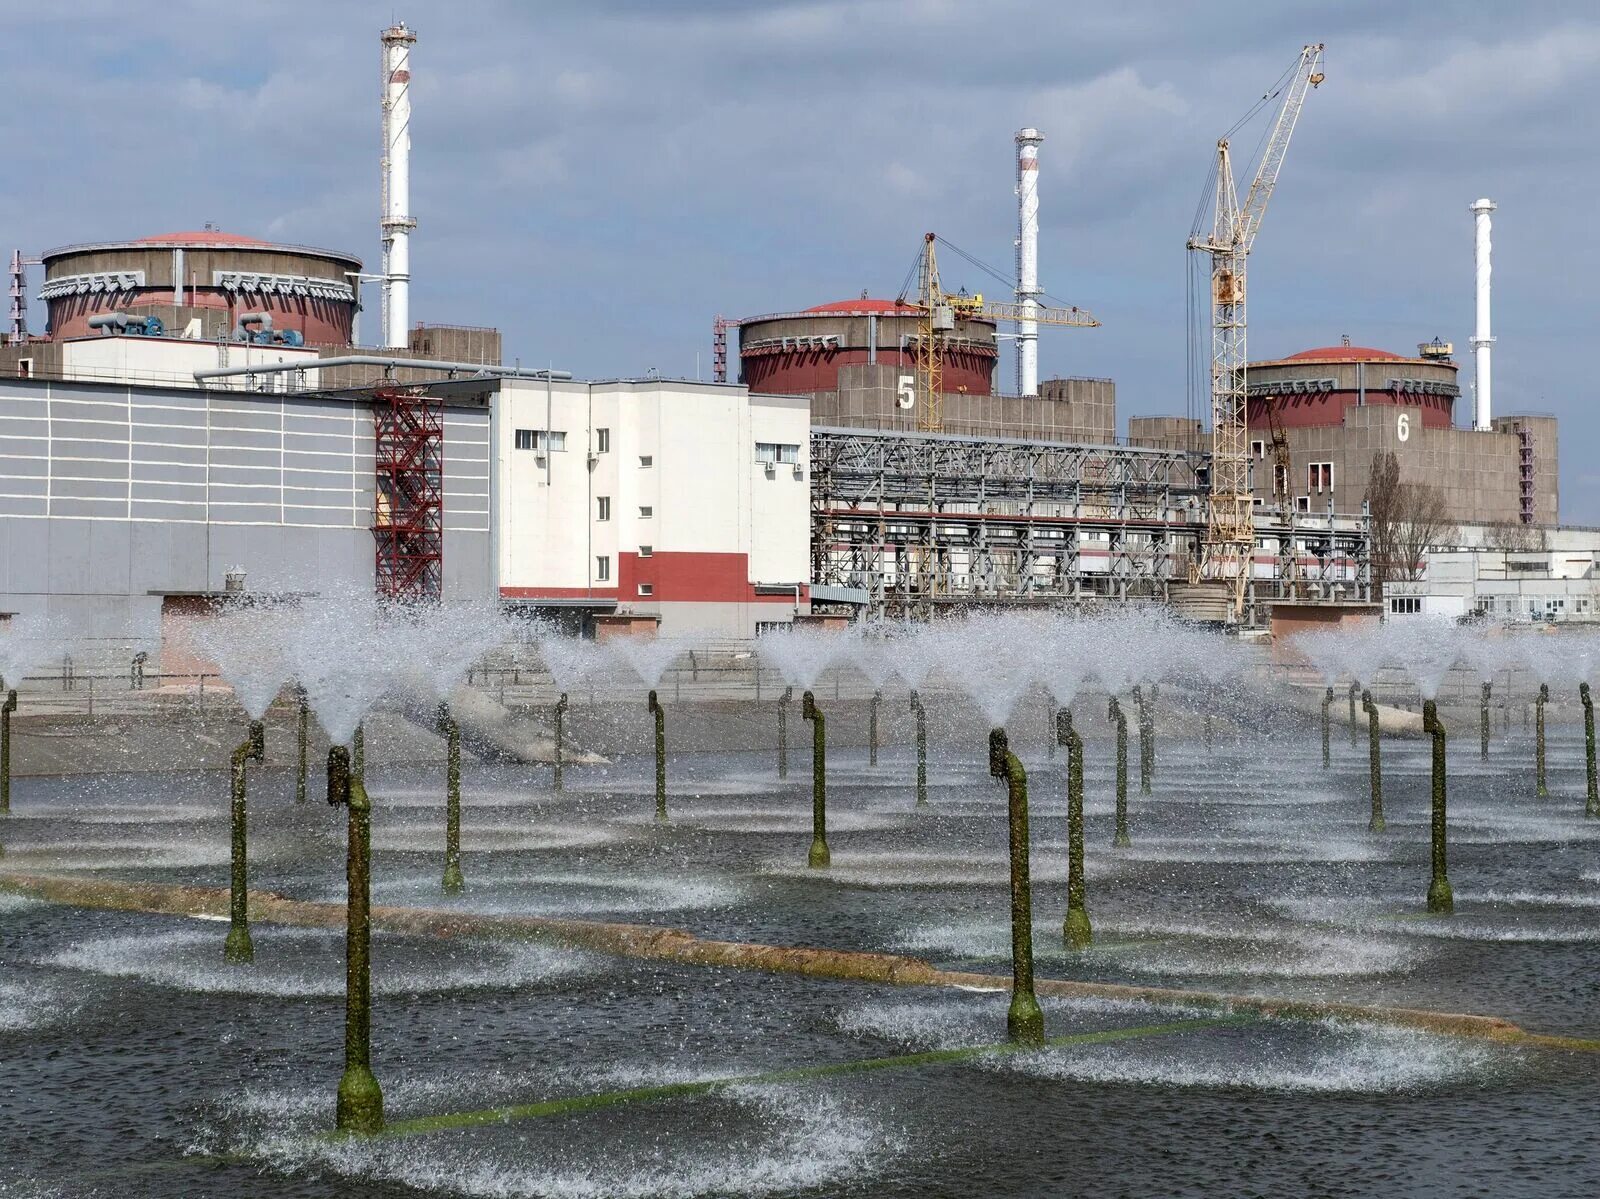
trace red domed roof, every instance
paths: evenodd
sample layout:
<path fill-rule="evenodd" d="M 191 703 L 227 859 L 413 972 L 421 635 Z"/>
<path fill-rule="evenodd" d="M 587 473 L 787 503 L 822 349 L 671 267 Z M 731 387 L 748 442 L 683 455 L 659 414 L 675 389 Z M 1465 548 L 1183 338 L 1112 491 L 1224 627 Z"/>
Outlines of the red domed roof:
<path fill-rule="evenodd" d="M 215 230 L 171 232 L 141 239 L 133 244 L 148 245 L 167 244 L 178 245 L 263 246 L 272 244 L 261 239 Z"/>
<path fill-rule="evenodd" d="M 840 301 L 822 304 L 806 309 L 805 312 L 810 313 L 919 315 L 922 310 L 889 300 L 861 298 Z"/>
<path fill-rule="evenodd" d="M 1384 350 L 1367 347 L 1342 345 L 1316 348 L 1306 350 L 1292 355 L 1282 361 L 1327 361 L 1338 360 L 1349 361 L 1402 360 L 1403 356 Z"/>

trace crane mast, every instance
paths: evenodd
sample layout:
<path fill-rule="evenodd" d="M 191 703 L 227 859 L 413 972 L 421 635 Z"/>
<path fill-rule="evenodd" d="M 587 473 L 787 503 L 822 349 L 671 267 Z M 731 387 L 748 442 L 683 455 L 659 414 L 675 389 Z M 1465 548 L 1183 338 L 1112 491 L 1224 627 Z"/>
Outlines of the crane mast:
<path fill-rule="evenodd" d="M 1249 468 L 1247 404 L 1246 289 L 1247 260 L 1278 177 L 1289 143 L 1309 89 L 1321 84 L 1322 44 L 1306 45 L 1281 92 L 1282 102 L 1243 207 L 1235 187 L 1229 138 L 1218 139 L 1214 211 L 1210 236 L 1190 238 L 1189 250 L 1210 254 L 1211 265 L 1212 354 L 1211 389 L 1213 440 L 1210 508 L 1199 576 L 1224 582 L 1231 586 L 1234 617 L 1242 615 L 1254 544 Z"/>

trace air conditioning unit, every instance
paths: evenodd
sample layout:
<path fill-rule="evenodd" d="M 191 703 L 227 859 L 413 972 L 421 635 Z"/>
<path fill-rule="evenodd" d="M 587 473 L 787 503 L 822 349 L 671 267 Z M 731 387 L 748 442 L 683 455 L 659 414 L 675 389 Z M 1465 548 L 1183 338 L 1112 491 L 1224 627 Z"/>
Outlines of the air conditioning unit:
<path fill-rule="evenodd" d="M 768 462 L 764 464 L 764 472 L 767 478 L 771 478 L 775 477 L 776 471 L 776 462 Z"/>
<path fill-rule="evenodd" d="M 542 466 L 546 464 L 547 460 L 547 454 L 541 450 L 536 452 L 535 459 L 536 465 Z"/>
<path fill-rule="evenodd" d="M 804 471 L 802 466 L 798 463 L 793 466 L 793 477 L 798 480 L 804 479 Z"/>

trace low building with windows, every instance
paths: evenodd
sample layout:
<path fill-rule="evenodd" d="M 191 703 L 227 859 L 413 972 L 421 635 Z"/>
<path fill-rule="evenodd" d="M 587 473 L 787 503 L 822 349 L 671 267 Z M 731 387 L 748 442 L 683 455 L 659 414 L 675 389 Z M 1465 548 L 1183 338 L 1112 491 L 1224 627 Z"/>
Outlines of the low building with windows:
<path fill-rule="evenodd" d="M 809 610 L 809 412 L 806 398 L 753 395 L 744 386 L 654 379 L 597 382 L 503 380 L 495 415 L 496 553 L 501 596 L 524 610 L 586 624 L 596 619 L 654 617 L 664 635 L 693 632 L 726 637 L 751 637 L 764 625 L 784 623 Z"/>
<path fill-rule="evenodd" d="M 1600 621 L 1600 535 L 1573 530 L 1555 532 L 1556 549 L 1510 550 L 1482 546 L 1429 551 L 1421 580 L 1389 582 L 1385 587 L 1385 607 L 1389 616 L 1431 615 L 1461 619 L 1474 618 L 1499 623 L 1555 623 Z"/>

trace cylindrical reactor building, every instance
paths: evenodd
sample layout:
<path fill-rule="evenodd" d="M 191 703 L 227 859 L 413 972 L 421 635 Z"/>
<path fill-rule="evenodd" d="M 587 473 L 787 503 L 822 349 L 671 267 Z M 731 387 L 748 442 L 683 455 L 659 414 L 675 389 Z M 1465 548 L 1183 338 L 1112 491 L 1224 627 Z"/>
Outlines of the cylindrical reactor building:
<path fill-rule="evenodd" d="M 819 305 L 799 312 L 751 318 L 740 323 L 740 354 L 742 379 L 753 392 L 768 394 L 804 394 L 837 389 L 840 367 L 855 364 L 902 365 L 909 371 L 916 366 L 921 310 L 886 300 L 862 298 Z M 944 336 L 943 389 L 946 394 L 992 395 L 998 353 L 994 321 L 964 318 L 957 309 L 955 330 Z"/>
<path fill-rule="evenodd" d="M 206 339 L 231 336 L 240 314 L 269 313 L 274 330 L 298 332 L 311 345 L 351 346 L 358 307 L 360 259 L 338 251 L 274 243 L 214 230 L 165 234 L 137 240 L 84 243 L 50 250 L 42 256 L 45 280 L 38 296 L 46 304 L 48 333 L 56 340 L 95 333 L 88 321 L 98 315 L 114 313 L 161 318 L 169 335 L 182 336 L 188 331 Z"/>

